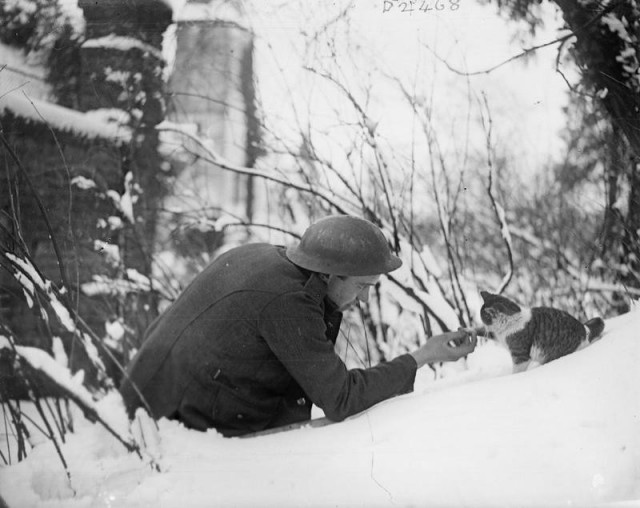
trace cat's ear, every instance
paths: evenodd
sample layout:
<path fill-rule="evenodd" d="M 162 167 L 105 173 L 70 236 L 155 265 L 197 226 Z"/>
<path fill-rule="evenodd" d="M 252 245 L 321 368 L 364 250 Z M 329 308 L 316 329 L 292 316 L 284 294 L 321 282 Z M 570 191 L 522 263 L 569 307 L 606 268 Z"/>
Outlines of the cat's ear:
<path fill-rule="evenodd" d="M 488 301 L 487 300 L 487 298 L 489 298 L 494 295 L 486 291 L 480 291 L 480 294 L 484 302 Z"/>

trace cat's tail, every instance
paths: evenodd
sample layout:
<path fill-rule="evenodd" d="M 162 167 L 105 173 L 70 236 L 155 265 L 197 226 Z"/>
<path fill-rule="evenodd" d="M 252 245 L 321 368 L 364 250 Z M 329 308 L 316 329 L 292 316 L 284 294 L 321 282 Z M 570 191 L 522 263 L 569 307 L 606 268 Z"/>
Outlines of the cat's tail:
<path fill-rule="evenodd" d="M 588 342 L 592 342 L 600 338 L 605 326 L 604 320 L 600 317 L 596 317 L 589 320 L 584 324 L 588 331 L 588 336 L 587 338 Z"/>

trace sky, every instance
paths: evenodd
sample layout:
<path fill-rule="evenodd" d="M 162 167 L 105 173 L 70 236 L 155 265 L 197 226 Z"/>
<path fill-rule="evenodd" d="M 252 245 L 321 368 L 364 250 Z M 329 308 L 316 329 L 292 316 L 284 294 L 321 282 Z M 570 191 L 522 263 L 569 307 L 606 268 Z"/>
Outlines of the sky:
<path fill-rule="evenodd" d="M 378 129 L 393 146 L 409 149 L 415 127 L 415 114 L 398 104 L 398 92 L 384 76 L 395 76 L 432 107 L 440 143 L 452 151 L 462 151 L 468 133 L 479 152 L 484 145 L 484 133 L 479 122 L 479 103 L 485 95 L 493 118 L 495 147 L 500 151 L 508 152 L 517 163 L 516 172 L 533 175 L 561 153 L 563 144 L 559 136 L 564 120 L 561 108 L 566 102 L 567 85 L 555 70 L 556 46 L 538 50 L 529 60 L 519 59 L 489 73 L 465 78 L 450 71 L 438 58 L 445 60 L 452 68 L 473 73 L 496 66 L 528 47 L 553 40 L 558 37 L 560 21 L 552 7 L 544 3 L 547 25 L 531 38 L 523 36 L 525 28 L 521 23 L 507 22 L 497 14 L 494 5 L 484 6 L 474 1 L 444 2 L 445 8 L 439 12 L 401 12 L 401 2 L 355 2 L 348 11 L 349 25 L 336 21 L 347 2 L 333 2 L 320 7 L 300 7 L 294 2 L 288 7 L 277 2 L 257 3 L 245 0 L 249 23 L 258 33 L 256 67 L 265 111 L 273 113 L 272 118 L 285 115 L 285 105 L 292 98 L 298 101 L 298 112 L 309 111 L 318 130 L 335 125 L 335 115 L 331 111 L 336 102 L 336 91 L 323 85 L 317 77 L 301 69 L 301 64 L 331 71 L 348 83 L 355 94 L 369 92 L 367 112 Z M 316 42 L 311 50 L 304 44 L 311 39 Z M 467 120 L 469 113 L 472 122 L 468 131 Z M 340 137 L 339 131 L 333 128 L 334 137 Z M 292 122 L 288 116 L 283 123 Z"/>

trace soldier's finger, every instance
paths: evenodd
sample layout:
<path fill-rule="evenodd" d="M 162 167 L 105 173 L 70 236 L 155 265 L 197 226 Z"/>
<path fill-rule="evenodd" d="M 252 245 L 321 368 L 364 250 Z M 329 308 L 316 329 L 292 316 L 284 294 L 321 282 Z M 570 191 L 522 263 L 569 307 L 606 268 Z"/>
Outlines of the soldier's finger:
<path fill-rule="evenodd" d="M 477 344 L 477 335 L 474 333 L 470 333 L 465 336 L 464 342 L 460 343 L 457 348 L 460 352 L 464 355 L 468 354 L 474 351 Z"/>

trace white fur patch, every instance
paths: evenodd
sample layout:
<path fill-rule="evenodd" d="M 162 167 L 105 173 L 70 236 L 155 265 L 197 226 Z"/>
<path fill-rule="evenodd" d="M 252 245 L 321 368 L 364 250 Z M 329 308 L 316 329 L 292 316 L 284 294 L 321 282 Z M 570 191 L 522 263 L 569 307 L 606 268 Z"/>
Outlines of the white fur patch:
<path fill-rule="evenodd" d="M 538 367 L 542 365 L 542 364 L 534 360 L 533 360 L 529 362 L 526 370 L 528 371 Z"/>
<path fill-rule="evenodd" d="M 585 338 L 579 345 L 576 350 L 577 351 L 583 349 L 591 344 L 590 339 L 590 330 L 586 325 L 585 327 L 586 333 Z"/>
<path fill-rule="evenodd" d="M 513 373 L 516 374 L 528 370 L 530 363 L 529 361 L 528 361 L 516 364 L 513 365 Z"/>
<path fill-rule="evenodd" d="M 504 319 L 496 320 L 489 326 L 487 326 L 487 330 L 493 333 L 496 341 L 504 347 L 507 347 L 506 340 L 509 336 L 523 330 L 531 319 L 532 314 L 530 309 L 523 309 L 522 311 L 511 316 L 503 316 Z"/>
<path fill-rule="evenodd" d="M 535 363 L 539 365 L 544 364 L 546 361 L 546 357 L 544 353 L 538 346 L 534 344 L 531 348 L 530 355 L 530 356 L 532 363 Z"/>

